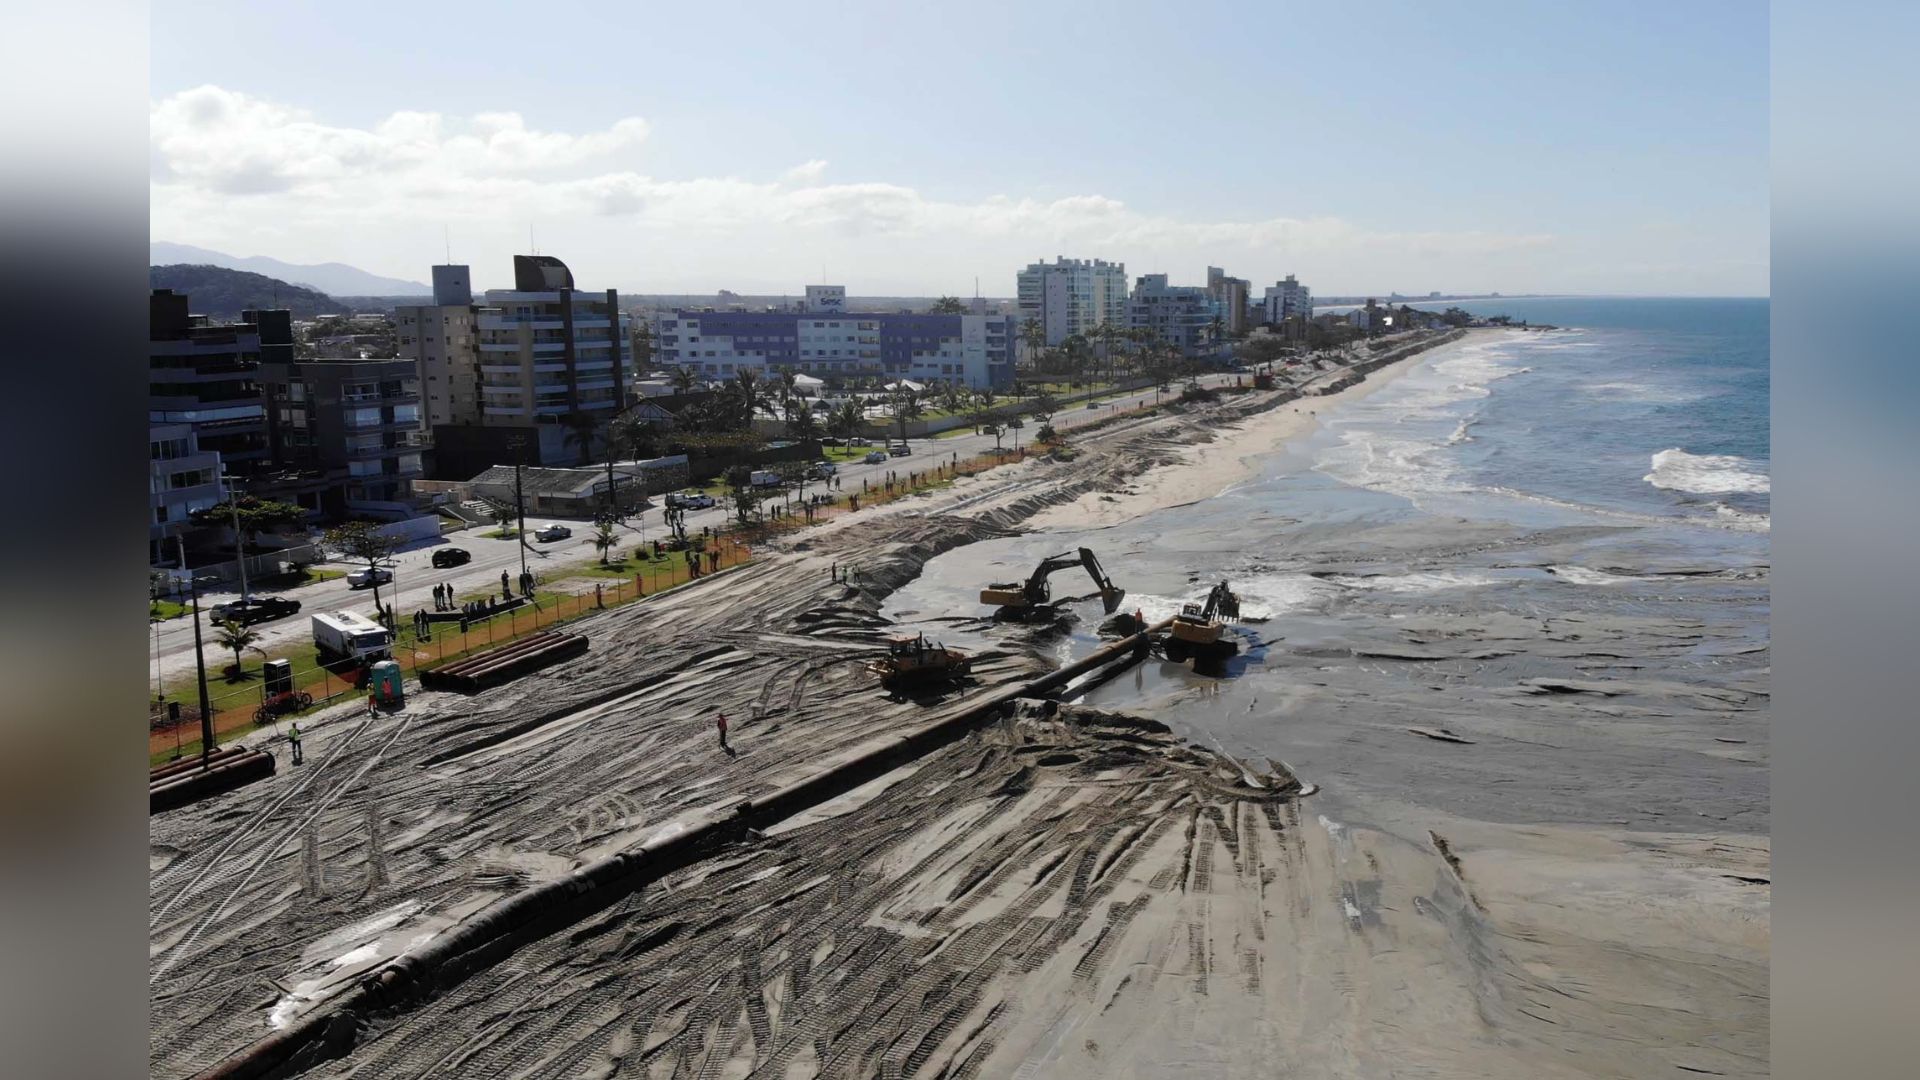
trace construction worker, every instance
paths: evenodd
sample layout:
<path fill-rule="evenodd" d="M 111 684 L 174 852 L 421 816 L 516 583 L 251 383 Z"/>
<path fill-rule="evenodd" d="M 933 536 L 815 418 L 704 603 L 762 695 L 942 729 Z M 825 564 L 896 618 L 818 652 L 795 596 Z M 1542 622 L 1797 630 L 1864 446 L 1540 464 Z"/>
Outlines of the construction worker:
<path fill-rule="evenodd" d="M 720 747 L 723 751 L 731 752 L 727 740 L 729 722 L 724 713 L 716 711 L 716 725 Z"/>
<path fill-rule="evenodd" d="M 301 741 L 302 737 L 301 733 L 297 726 L 297 722 L 290 722 L 288 736 L 292 764 L 297 765 L 303 763 L 302 745 Z"/>

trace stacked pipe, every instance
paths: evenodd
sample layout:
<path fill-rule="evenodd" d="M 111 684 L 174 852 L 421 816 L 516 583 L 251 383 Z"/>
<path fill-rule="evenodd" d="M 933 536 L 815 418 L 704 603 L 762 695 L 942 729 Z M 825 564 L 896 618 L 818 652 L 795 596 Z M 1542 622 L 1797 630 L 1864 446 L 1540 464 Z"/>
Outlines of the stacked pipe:
<path fill-rule="evenodd" d="M 552 663 L 582 654 L 588 650 L 588 639 L 581 635 L 547 631 L 492 648 L 441 667 L 422 672 L 420 678 L 423 686 L 436 689 L 449 689 L 472 693 L 512 679 Z"/>
<path fill-rule="evenodd" d="M 632 847 L 495 903 L 388 963 L 333 1000 L 329 1009 L 317 1009 L 198 1075 L 197 1080 L 237 1080 L 293 1074 L 350 1051 L 364 1018 L 431 994 L 520 947 L 603 908 L 644 885 L 693 862 L 718 845 L 742 839 L 749 827 L 760 827 L 819 804 L 948 743 L 999 714 L 1016 699 L 1045 694 L 1080 673 L 1117 661 L 1131 662 L 1146 652 L 1152 634 L 1167 630 L 1170 618 L 1102 648 L 1080 661 L 1035 680 L 985 696 L 951 716 L 904 735 L 889 736 L 822 767 L 812 775 L 762 796 L 678 818 L 679 830 Z"/>
<path fill-rule="evenodd" d="M 203 759 L 198 754 L 174 760 L 150 770 L 150 787 L 159 784 L 162 780 L 185 773 L 196 771 L 203 767 Z M 209 765 L 217 764 L 250 751 L 248 747 L 236 743 L 215 749 L 207 757 L 204 764 Z"/>
<path fill-rule="evenodd" d="M 275 770 L 275 758 L 267 752 L 239 747 L 232 747 L 210 755 L 207 765 L 203 768 L 199 759 L 173 763 L 154 771 L 150 780 L 150 813 L 156 813 L 198 801 L 272 775 Z"/>

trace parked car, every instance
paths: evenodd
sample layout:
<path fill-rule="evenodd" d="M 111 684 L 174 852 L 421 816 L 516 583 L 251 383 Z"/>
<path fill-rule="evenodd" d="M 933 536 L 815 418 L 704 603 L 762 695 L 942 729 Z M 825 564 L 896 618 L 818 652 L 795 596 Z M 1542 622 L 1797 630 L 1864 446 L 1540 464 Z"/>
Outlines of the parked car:
<path fill-rule="evenodd" d="M 870 446 L 872 441 L 868 438 L 863 436 L 854 436 L 849 441 L 850 445 L 855 446 Z"/>
<path fill-rule="evenodd" d="M 471 553 L 465 549 L 454 547 L 437 549 L 431 556 L 431 564 L 434 568 L 443 569 L 460 566 L 470 562 L 472 558 Z"/>
<path fill-rule="evenodd" d="M 296 613 L 301 609 L 300 601 L 274 596 L 253 596 L 243 600 L 236 600 L 214 605 L 210 610 L 210 618 L 216 622 L 230 622 L 245 625 L 267 621 Z"/>
<path fill-rule="evenodd" d="M 716 505 L 716 500 L 713 496 L 700 492 L 687 492 L 685 493 L 671 493 L 667 495 L 665 500 L 667 508 L 684 509 L 704 509 Z"/>
<path fill-rule="evenodd" d="M 542 542 L 553 542 L 569 538 L 573 535 L 570 527 L 557 523 L 550 523 L 535 532 L 535 539 Z"/>
<path fill-rule="evenodd" d="M 1095 410 L 1101 407 L 1101 403 L 1093 401 L 1089 401 L 1085 407 L 1088 410 Z"/>
<path fill-rule="evenodd" d="M 909 456 L 911 453 L 911 448 L 907 443 L 902 442 L 891 444 L 888 450 L 889 454 L 894 457 Z"/>
<path fill-rule="evenodd" d="M 385 567 L 376 567 L 368 568 L 364 567 L 348 573 L 347 580 L 349 587 L 356 589 L 368 587 L 375 584 L 384 584 L 393 581 L 393 572 Z"/>
<path fill-rule="evenodd" d="M 883 451 L 876 450 L 868 453 L 862 460 L 866 463 L 885 463 L 888 459 L 888 454 Z"/>

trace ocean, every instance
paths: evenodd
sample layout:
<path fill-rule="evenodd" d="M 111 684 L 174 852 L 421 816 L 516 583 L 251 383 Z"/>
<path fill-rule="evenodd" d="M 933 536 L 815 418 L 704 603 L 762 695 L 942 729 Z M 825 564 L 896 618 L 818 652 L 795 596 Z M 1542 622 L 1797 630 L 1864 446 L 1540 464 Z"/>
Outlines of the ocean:
<path fill-rule="evenodd" d="M 1087 695 L 1086 704 L 1159 717 L 1184 736 L 1233 754 L 1286 760 L 1345 812 L 1385 820 L 1407 801 L 1483 820 L 1593 822 L 1669 829 L 1707 817 L 1736 829 L 1766 829 L 1769 566 L 1768 303 L 1764 300 L 1543 299 L 1470 305 L 1560 329 L 1493 331 L 1433 350 L 1372 393 L 1319 410 L 1317 432 L 1255 453 L 1252 477 L 1198 503 L 1156 511 L 1108 528 L 1031 533 L 962 547 L 937 558 L 887 602 L 888 615 L 970 649 L 1024 644 L 1061 663 L 1098 646 L 1099 602 L 1070 574 L 1054 582 L 1071 615 L 1064 630 L 974 624 L 980 583 L 1022 576 L 1043 556 L 1088 545 L 1147 619 L 1169 616 L 1225 579 L 1243 600 L 1237 655 L 1213 672 L 1170 661 L 1147 663 Z M 1408 728 L 1448 729 L 1471 741 L 1471 753 L 1440 753 Z"/>
<path fill-rule="evenodd" d="M 1677 520 L 1712 527 L 1765 532 L 1769 518 L 1769 304 L 1765 299 L 1543 299 L 1462 304 L 1469 310 L 1564 327 L 1554 331 L 1514 331 L 1426 364 L 1328 422 L 1339 442 L 1319 447 L 1313 467 L 1345 483 L 1398 495 L 1429 511 L 1534 516 L 1512 502 L 1558 507 L 1600 520 Z"/>

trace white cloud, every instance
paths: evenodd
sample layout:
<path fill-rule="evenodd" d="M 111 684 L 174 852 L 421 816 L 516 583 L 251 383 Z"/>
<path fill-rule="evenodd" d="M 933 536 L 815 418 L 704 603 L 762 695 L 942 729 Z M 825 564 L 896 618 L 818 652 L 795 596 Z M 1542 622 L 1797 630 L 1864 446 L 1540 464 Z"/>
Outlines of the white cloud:
<path fill-rule="evenodd" d="M 729 177 L 662 180 L 637 170 L 649 125 L 635 117 L 583 134 L 539 131 L 511 111 L 456 117 L 427 112 L 397 112 L 367 129 L 326 124 L 304 110 L 210 85 L 158 100 L 151 109 L 153 235 L 213 247 L 226 244 L 300 261 L 335 259 L 415 278 L 438 253 L 439 225 L 449 222 L 492 248 L 467 256 L 481 268 L 504 262 L 536 221 L 544 249 L 567 257 L 582 278 L 630 287 L 705 289 L 733 279 L 810 280 L 827 255 L 852 284 L 907 293 L 953 291 L 952 277 L 987 273 L 996 293 L 1010 290 L 1013 270 L 1035 258 L 1061 253 L 1130 260 L 1134 272 L 1170 269 L 1178 280 L 1195 280 L 1208 262 L 1257 278 L 1345 265 L 1407 266 L 1424 274 L 1460 259 L 1478 265 L 1553 245 L 1549 234 L 1373 230 L 1330 216 L 1214 221 L 1145 213 L 1102 193 L 1043 200 L 995 195 L 968 202 L 931 199 L 910 186 L 883 182 L 825 183 L 826 160 L 809 160 L 766 182 Z"/>

